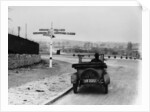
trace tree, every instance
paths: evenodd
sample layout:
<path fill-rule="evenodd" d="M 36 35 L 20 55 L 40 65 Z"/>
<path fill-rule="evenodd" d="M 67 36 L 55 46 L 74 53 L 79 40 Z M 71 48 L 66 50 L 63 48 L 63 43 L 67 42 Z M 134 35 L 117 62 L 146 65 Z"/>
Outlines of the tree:
<path fill-rule="evenodd" d="M 108 53 L 108 49 L 106 48 L 104 48 L 104 54 L 107 54 Z"/>
<path fill-rule="evenodd" d="M 73 47 L 74 52 L 79 53 L 81 51 L 80 47 L 76 45 L 76 46 Z"/>
<path fill-rule="evenodd" d="M 89 49 L 90 51 L 93 45 L 92 43 L 88 42 L 87 41 L 84 45 L 84 49 L 89 51 Z"/>
<path fill-rule="evenodd" d="M 127 49 L 126 53 L 127 51 L 127 55 L 131 56 L 132 54 L 132 50 L 133 44 L 130 42 L 128 42 L 127 47 L 126 51 Z"/>
<path fill-rule="evenodd" d="M 130 42 L 128 42 L 127 46 L 127 50 L 130 51 L 132 50 L 133 44 Z"/>

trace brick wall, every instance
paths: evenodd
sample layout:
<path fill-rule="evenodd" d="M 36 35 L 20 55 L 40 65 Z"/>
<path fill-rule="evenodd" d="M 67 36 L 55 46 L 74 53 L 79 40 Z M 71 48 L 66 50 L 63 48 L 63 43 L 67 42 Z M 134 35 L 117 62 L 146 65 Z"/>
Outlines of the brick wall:
<path fill-rule="evenodd" d="M 41 59 L 40 55 L 32 54 L 9 54 L 8 59 L 8 69 L 12 69 L 25 66 L 37 63 L 41 61 Z"/>

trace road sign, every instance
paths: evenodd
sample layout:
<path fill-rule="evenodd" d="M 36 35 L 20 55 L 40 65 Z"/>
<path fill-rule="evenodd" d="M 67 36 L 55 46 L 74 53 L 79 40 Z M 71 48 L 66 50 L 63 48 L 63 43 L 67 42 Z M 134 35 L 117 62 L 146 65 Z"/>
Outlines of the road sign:
<path fill-rule="evenodd" d="M 75 35 L 75 33 L 71 32 L 54 32 L 54 34 L 58 34 L 71 35 Z"/>
<path fill-rule="evenodd" d="M 39 31 L 49 31 L 49 29 L 39 29 Z"/>
<path fill-rule="evenodd" d="M 48 33 L 44 33 L 43 36 L 49 36 L 51 35 L 47 32 Z"/>
<path fill-rule="evenodd" d="M 64 33 L 65 29 L 55 29 L 53 30 L 58 32 L 59 31 L 63 31 Z"/>
<path fill-rule="evenodd" d="M 47 34 L 47 32 L 33 32 L 33 34 Z"/>
<path fill-rule="evenodd" d="M 66 32 L 54 32 L 54 34 L 66 34 Z"/>
<path fill-rule="evenodd" d="M 43 36 L 51 36 L 48 34 L 43 34 Z M 55 36 L 53 35 L 50 37 L 55 38 Z"/>
<path fill-rule="evenodd" d="M 75 33 L 73 32 L 67 32 L 67 35 L 75 35 Z"/>

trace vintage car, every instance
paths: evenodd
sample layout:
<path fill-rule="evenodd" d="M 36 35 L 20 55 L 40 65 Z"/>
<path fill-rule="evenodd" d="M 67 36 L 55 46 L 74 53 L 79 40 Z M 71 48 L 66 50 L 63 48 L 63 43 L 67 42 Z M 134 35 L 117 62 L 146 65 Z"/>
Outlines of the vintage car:
<path fill-rule="evenodd" d="M 106 95 L 108 92 L 108 85 L 110 82 L 110 78 L 106 71 L 107 67 L 106 63 L 104 63 L 104 54 L 100 54 L 101 60 L 101 62 L 82 62 L 82 57 L 83 57 L 82 55 L 78 55 L 79 59 L 79 63 L 75 64 L 74 64 L 71 66 L 77 70 L 77 72 L 71 75 L 71 82 L 73 85 L 73 89 L 74 93 L 77 93 L 78 91 L 78 87 L 80 87 L 82 85 L 99 85 L 103 87 L 103 90 Z"/>

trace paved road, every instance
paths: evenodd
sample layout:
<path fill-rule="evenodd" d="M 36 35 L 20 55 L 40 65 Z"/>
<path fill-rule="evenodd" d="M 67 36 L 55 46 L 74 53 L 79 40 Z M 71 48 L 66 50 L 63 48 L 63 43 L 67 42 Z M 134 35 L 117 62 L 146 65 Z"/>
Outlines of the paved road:
<path fill-rule="evenodd" d="M 103 94 L 102 87 L 88 87 L 82 86 L 84 87 L 79 88 L 79 92 L 78 94 L 74 94 L 72 91 L 68 94 L 54 103 L 54 105 L 121 105 L 140 104 L 140 92 L 139 87 L 141 83 L 139 81 L 140 73 L 141 61 L 135 60 L 107 60 L 106 62 L 108 66 L 108 70 L 107 70 L 110 76 L 111 80 L 111 82 L 109 86 L 109 92 L 107 95 Z M 54 60 L 55 59 L 72 63 L 76 63 L 78 60 L 71 57 L 54 56 Z"/>

